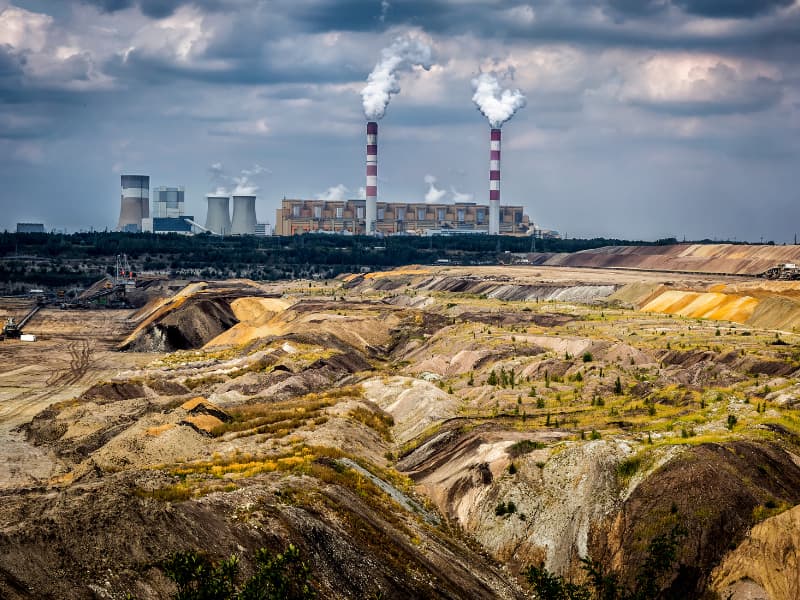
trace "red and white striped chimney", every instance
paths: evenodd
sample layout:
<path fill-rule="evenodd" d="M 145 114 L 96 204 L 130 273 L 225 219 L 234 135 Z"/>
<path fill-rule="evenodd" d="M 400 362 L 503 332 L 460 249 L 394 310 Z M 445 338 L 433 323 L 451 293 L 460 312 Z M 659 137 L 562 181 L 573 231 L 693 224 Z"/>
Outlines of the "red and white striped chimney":
<path fill-rule="evenodd" d="M 371 121 L 367 125 L 366 168 L 366 199 L 365 222 L 365 231 L 367 235 L 374 235 L 377 230 L 376 221 L 377 207 L 376 209 L 377 195 L 377 142 L 378 126 L 377 122 Z"/>
<path fill-rule="evenodd" d="M 501 129 L 492 127 L 490 135 L 490 165 L 489 188 L 489 235 L 497 235 L 500 231 L 499 221 L 500 193 L 500 169 Z"/>

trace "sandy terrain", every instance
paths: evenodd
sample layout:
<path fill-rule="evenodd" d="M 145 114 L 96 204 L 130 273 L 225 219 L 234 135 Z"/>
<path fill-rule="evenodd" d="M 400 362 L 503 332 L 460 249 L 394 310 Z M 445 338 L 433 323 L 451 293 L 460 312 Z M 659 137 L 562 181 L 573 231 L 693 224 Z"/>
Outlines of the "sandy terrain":
<path fill-rule="evenodd" d="M 115 344 L 131 327 L 127 320 L 131 310 L 117 310 L 61 311 L 57 309 L 43 309 L 25 326 L 25 332 L 37 335 L 37 342 L 24 342 L 12 339 L 0 341 L 0 444 L 4 448 L 3 459 L 0 463 L 0 488 L 23 486 L 35 481 L 46 480 L 61 472 L 63 468 L 48 451 L 29 444 L 17 429 L 38 413 L 54 403 L 74 398 L 95 382 L 110 378 L 127 370 L 140 367 L 153 359 L 154 355 L 132 354 L 121 354 L 115 351 Z M 19 301 L 11 301 L 5 307 L 0 299 L 0 312 L 20 315 Z"/>

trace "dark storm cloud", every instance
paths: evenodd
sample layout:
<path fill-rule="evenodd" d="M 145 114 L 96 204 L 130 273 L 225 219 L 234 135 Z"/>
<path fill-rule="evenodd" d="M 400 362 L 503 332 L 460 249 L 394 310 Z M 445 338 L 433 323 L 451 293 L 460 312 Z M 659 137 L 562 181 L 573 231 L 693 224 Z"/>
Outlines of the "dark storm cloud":
<path fill-rule="evenodd" d="M 770 13 L 778 9 L 792 5 L 793 0 L 673 0 L 675 4 L 690 14 L 714 18 L 751 18 L 756 16 Z"/>
<path fill-rule="evenodd" d="M 93 5 L 102 11 L 111 13 L 137 6 L 143 14 L 149 17 L 158 19 L 170 16 L 182 5 L 194 5 L 201 8 L 212 9 L 218 9 L 224 4 L 223 0 L 79 0 L 80 2 Z"/>
<path fill-rule="evenodd" d="M 8 44 L 0 44 L 0 80 L 2 83 L 1 90 L 9 85 L 8 80 L 22 75 L 25 62 L 25 58 L 16 52 L 12 46 Z"/>
<path fill-rule="evenodd" d="M 641 17 L 657 15 L 672 5 L 677 7 L 689 15 L 696 15 L 709 18 L 732 18 L 747 19 L 771 13 L 779 9 L 792 5 L 793 0 L 606 0 L 606 5 L 610 14 L 617 15 L 623 17 Z"/>
<path fill-rule="evenodd" d="M 273 62 L 268 58 L 243 58 L 224 68 L 209 67 L 202 64 L 184 64 L 166 57 L 150 55 L 134 49 L 126 57 L 116 56 L 109 60 L 103 67 L 106 72 L 124 81 L 133 82 L 144 82 L 150 84 L 167 84 L 181 79 L 220 85 L 269 85 L 289 83 L 342 83 L 362 78 L 364 74 L 362 70 L 355 71 L 349 68 L 330 69 L 322 65 L 299 65 L 282 62 Z"/>
<path fill-rule="evenodd" d="M 366 31 L 385 28 L 391 25 L 419 26 L 431 31 L 452 31 L 467 28 L 472 21 L 469 16 L 489 12 L 491 8 L 468 4 L 456 6 L 449 2 L 440 0 L 403 0 L 391 2 L 391 8 L 382 20 L 381 3 L 361 0 L 322 0 L 303 3 L 292 11 L 299 23 L 313 31 L 341 30 L 352 31 Z M 504 2 L 508 7 L 514 4 Z"/>
<path fill-rule="evenodd" d="M 651 101 L 639 99 L 630 101 L 631 105 L 640 107 L 654 112 L 678 116 L 708 116 L 755 113 L 767 110 L 773 107 L 780 101 L 782 94 L 781 87 L 769 80 L 761 80 L 763 87 L 753 90 L 751 94 L 747 94 L 737 97 L 710 101 L 692 100 Z"/>

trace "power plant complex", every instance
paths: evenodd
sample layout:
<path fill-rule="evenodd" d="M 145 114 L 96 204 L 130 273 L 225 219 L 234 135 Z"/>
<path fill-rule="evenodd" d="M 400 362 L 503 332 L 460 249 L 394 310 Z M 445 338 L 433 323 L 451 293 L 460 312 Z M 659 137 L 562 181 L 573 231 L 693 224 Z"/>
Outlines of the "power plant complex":
<path fill-rule="evenodd" d="M 385 116 L 391 97 L 400 91 L 396 76 L 397 70 L 417 67 L 430 68 L 431 48 L 419 39 L 402 37 L 384 50 L 361 93 L 366 121 L 366 178 L 363 199 L 333 200 L 284 199 L 276 213 L 275 234 L 282 235 L 322 232 L 378 236 L 404 234 L 441 235 L 480 233 L 492 235 L 526 235 L 536 231 L 522 206 L 500 206 L 501 127 L 527 102 L 520 90 L 502 89 L 495 75 L 483 72 L 471 82 L 475 90 L 472 101 L 489 122 L 489 185 L 488 206 L 465 201 L 452 204 L 420 202 L 378 202 L 378 121 Z M 153 199 L 153 219 L 149 215 L 149 176 L 123 174 L 119 229 L 123 231 L 141 231 L 187 233 L 206 232 L 217 235 L 266 235 L 268 227 L 256 221 L 256 195 L 236 193 L 251 187 L 238 185 L 232 196 L 218 193 L 206 195 L 207 213 L 204 227 L 184 213 L 184 188 L 155 188 Z"/>
<path fill-rule="evenodd" d="M 501 128 L 492 126 L 489 131 L 489 150 L 488 205 L 469 202 L 441 203 L 415 202 L 378 202 L 378 122 L 369 120 L 366 125 L 366 176 L 365 197 L 361 199 L 339 200 L 283 199 L 276 213 L 274 234 L 279 235 L 293 235 L 307 233 L 339 233 L 357 235 L 453 235 L 458 234 L 527 235 L 534 231 L 531 222 L 522 205 L 500 206 Z M 149 176 L 122 175 L 120 230 L 132 232 L 179 233 L 186 234 L 206 232 L 216 235 L 269 235 L 268 225 L 258 223 L 256 215 L 256 196 L 251 194 L 232 195 L 210 194 L 206 195 L 207 211 L 204 226 L 196 222 L 193 216 L 185 215 L 185 193 L 183 187 L 160 187 L 153 189 L 153 218 L 148 208 Z"/>
<path fill-rule="evenodd" d="M 233 195 L 233 216 L 230 215 L 230 196 L 211 194 L 206 196 L 208 208 L 205 227 L 196 222 L 194 216 L 185 214 L 185 191 L 183 187 L 158 187 L 153 190 L 152 218 L 149 207 L 149 176 L 135 175 L 121 175 L 122 188 L 120 216 L 118 230 L 132 233 L 141 232 L 191 234 L 205 232 L 217 235 L 266 235 L 269 225 L 257 222 L 255 206 L 256 195 Z"/>

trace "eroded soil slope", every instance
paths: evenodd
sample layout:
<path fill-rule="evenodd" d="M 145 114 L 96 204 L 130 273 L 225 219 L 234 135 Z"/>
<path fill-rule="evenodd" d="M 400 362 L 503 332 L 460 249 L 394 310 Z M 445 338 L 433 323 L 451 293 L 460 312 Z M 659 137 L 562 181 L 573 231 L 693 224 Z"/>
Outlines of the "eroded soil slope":
<path fill-rule="evenodd" d="M 48 463 L 37 475 L 5 480 L 0 508 L 0 596 L 14 598 L 166 598 L 172 588 L 157 564 L 172 551 L 199 547 L 217 557 L 239 554 L 247 571 L 253 548 L 296 544 L 310 563 L 321 598 L 522 598 L 530 594 L 518 573 L 532 563 L 581 581 L 580 558 L 594 557 L 632 586 L 650 540 L 679 523 L 687 533 L 664 587 L 686 598 L 708 598 L 726 589 L 745 599 L 743 579 L 776 599 L 791 598 L 792 574 L 768 567 L 776 552 L 798 550 L 792 507 L 800 503 L 800 348 L 798 335 L 739 323 L 635 310 L 635 302 L 679 284 L 658 278 L 642 281 L 618 272 L 496 269 L 469 273 L 419 267 L 332 282 L 289 282 L 279 293 L 250 282 L 195 284 L 128 314 L 107 344 L 124 346 L 119 366 L 41 400 L 27 417 L 7 426 L 7 432 Z M 680 286 L 709 289 L 731 281 L 686 277 Z M 178 337 L 183 349 L 142 356 L 136 348 L 170 349 Z M 31 360 L 37 345 L 18 346 L 20 365 Z M 766 532 L 790 528 L 774 545 Z M 42 390 L 33 377 L 26 390 Z"/>

